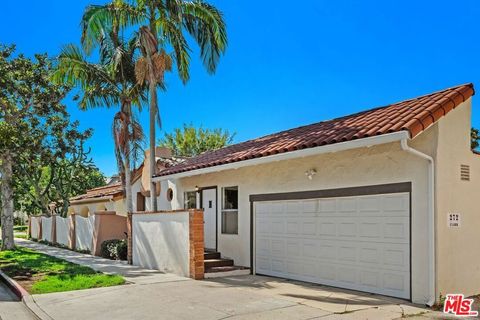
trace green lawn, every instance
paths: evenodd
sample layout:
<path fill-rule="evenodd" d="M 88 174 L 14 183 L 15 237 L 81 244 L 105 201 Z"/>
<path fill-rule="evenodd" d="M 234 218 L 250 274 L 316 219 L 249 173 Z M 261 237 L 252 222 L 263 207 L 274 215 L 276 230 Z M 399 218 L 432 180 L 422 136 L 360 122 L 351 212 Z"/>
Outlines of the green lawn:
<path fill-rule="evenodd" d="M 91 288 L 112 286 L 123 284 L 125 281 L 121 276 L 104 274 L 87 267 L 75 264 L 25 248 L 17 247 L 17 250 L 0 251 L 0 269 L 14 279 L 30 293 L 35 294 L 77 290 Z"/>

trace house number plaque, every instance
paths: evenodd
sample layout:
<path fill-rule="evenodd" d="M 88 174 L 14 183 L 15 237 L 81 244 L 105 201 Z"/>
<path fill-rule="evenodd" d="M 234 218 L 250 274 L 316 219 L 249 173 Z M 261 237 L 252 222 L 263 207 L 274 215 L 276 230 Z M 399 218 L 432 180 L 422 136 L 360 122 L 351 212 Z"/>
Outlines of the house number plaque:
<path fill-rule="evenodd" d="M 460 214 L 458 213 L 449 213 L 448 216 L 448 227 L 453 228 L 459 228 L 461 225 L 461 221 Z"/>

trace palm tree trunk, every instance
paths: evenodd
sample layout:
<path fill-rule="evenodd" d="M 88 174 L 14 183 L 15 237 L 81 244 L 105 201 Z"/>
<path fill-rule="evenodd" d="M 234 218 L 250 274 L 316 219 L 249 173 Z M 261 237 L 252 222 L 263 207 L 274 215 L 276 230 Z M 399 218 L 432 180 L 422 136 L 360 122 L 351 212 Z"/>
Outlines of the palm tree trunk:
<path fill-rule="evenodd" d="M 156 81 L 151 79 L 154 77 L 152 75 L 149 82 L 150 108 L 150 112 L 149 125 L 150 129 L 149 136 L 150 155 L 149 153 L 150 190 L 151 211 L 157 211 L 158 209 L 157 205 L 156 190 L 156 185 L 153 181 L 152 177 L 156 174 L 155 144 L 155 128 L 156 114 L 158 106 L 157 102 Z M 149 63 L 152 64 L 150 57 L 149 58 Z"/>
<path fill-rule="evenodd" d="M 1 250 L 9 250 L 14 249 L 14 241 L 13 224 L 14 220 L 13 213 L 13 199 L 12 178 L 13 174 L 12 165 L 12 155 L 7 151 L 1 155 L 0 163 L 1 185 L 1 217 L 0 215 L 1 225 L 2 243 Z"/>
<path fill-rule="evenodd" d="M 126 206 L 127 214 L 133 212 L 132 190 L 131 177 L 130 157 L 131 156 L 127 155 L 127 160 L 126 158 L 124 163 L 125 171 L 125 192 Z"/>

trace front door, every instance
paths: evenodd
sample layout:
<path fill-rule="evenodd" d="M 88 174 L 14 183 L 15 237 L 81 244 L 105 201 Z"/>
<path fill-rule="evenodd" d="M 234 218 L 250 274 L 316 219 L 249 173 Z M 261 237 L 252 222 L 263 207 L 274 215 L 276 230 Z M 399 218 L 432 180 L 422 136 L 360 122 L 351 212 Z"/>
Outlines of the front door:
<path fill-rule="evenodd" d="M 205 243 L 204 245 L 206 249 L 216 250 L 216 218 L 217 212 L 216 208 L 217 204 L 216 197 L 216 188 L 202 190 L 202 206 L 204 210 L 204 239 Z"/>

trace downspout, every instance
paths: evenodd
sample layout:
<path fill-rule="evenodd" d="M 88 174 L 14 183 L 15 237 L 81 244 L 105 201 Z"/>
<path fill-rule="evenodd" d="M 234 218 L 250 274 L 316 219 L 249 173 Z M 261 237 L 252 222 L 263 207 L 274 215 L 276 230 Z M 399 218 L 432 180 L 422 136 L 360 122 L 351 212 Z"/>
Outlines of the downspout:
<path fill-rule="evenodd" d="M 430 156 L 419 151 L 409 146 L 407 142 L 407 138 L 401 139 L 401 146 L 403 150 L 428 161 L 428 219 L 429 227 L 428 225 L 429 243 L 429 284 L 430 298 L 427 304 L 430 307 L 434 305 L 436 301 L 435 282 L 436 277 L 435 275 L 436 271 L 435 260 L 435 204 L 434 199 L 435 195 L 434 191 L 435 183 L 434 159 Z"/>

